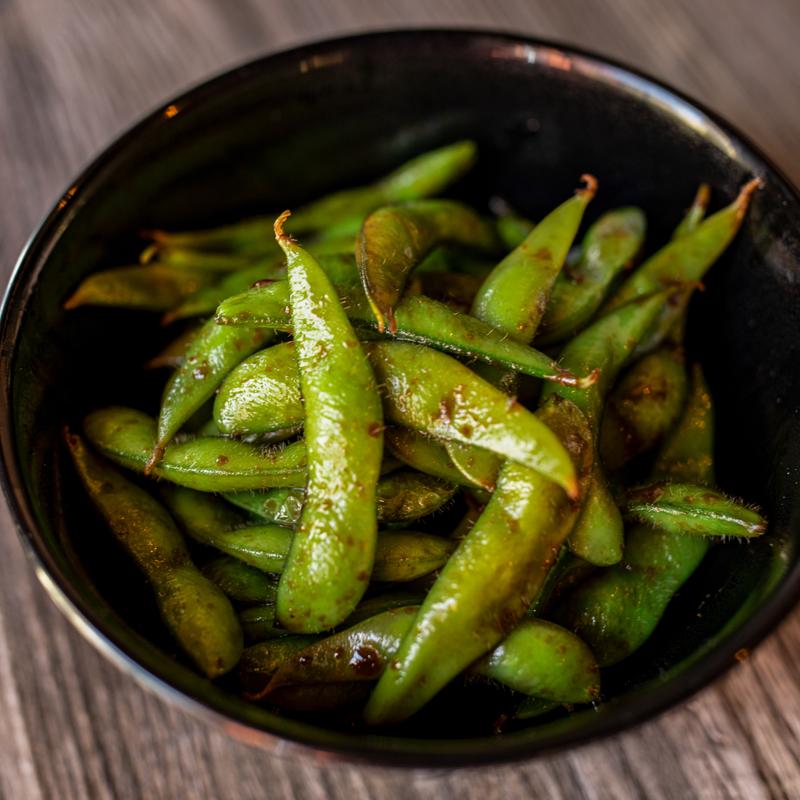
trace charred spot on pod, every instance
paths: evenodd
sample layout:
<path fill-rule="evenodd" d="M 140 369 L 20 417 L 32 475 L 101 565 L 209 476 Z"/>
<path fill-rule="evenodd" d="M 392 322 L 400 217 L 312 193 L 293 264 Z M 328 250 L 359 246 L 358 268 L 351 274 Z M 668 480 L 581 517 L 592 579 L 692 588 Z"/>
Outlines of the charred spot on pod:
<path fill-rule="evenodd" d="M 379 652 L 374 646 L 366 644 L 357 647 L 349 663 L 355 674 L 368 678 L 378 676 L 383 668 L 383 661 Z"/>
<path fill-rule="evenodd" d="M 358 572 L 356 576 L 357 580 L 364 582 L 368 580 L 370 576 L 368 572 L 364 570 L 362 570 Z"/>

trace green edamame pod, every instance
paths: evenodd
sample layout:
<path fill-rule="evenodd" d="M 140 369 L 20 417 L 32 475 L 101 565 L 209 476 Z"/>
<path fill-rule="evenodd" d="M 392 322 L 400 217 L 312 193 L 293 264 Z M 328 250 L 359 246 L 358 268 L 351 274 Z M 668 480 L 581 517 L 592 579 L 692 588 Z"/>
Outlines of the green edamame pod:
<path fill-rule="evenodd" d="M 584 330 L 565 347 L 561 355 L 562 363 L 572 369 L 600 369 L 598 381 L 586 390 L 575 391 L 569 387 L 545 384 L 542 393 L 542 400 L 554 395 L 572 400 L 586 415 L 592 430 L 593 442 L 597 442 L 604 400 L 620 370 L 628 360 L 636 345 L 648 331 L 667 299 L 668 292 L 661 292 L 628 304 L 601 318 Z M 604 566 L 618 562 L 622 556 L 623 536 L 623 522 L 615 501 L 610 495 L 598 458 L 595 457 L 590 488 L 584 502 L 584 508 L 570 536 L 569 545 L 575 554 L 595 565 Z"/>
<path fill-rule="evenodd" d="M 159 461 L 165 448 L 188 419 L 211 398 L 227 374 L 246 357 L 258 349 L 276 335 L 273 330 L 254 328 L 227 328 L 216 324 L 213 320 L 208 320 L 188 347 L 183 363 L 173 372 L 164 389 L 157 426 L 157 439 L 153 452 L 145 470 L 147 474 Z"/>
<path fill-rule="evenodd" d="M 654 448 L 672 427 L 681 414 L 687 393 L 687 380 L 682 347 L 663 347 L 634 363 L 609 395 L 601 424 L 599 443 L 601 459 L 605 468 L 613 472 L 635 457 Z"/>
<path fill-rule="evenodd" d="M 484 675 L 503 684 L 520 693 L 560 703 L 587 703 L 596 700 L 600 693 L 600 675 L 596 659 L 587 645 L 569 631 L 553 623 L 536 619 L 523 621 L 493 650 L 470 667 L 469 673 Z"/>
<path fill-rule="evenodd" d="M 557 625 L 539 620 L 527 620 L 519 625 L 498 647 L 470 667 L 469 674 L 485 676 L 526 694 L 534 692 L 561 702 L 587 703 L 599 694 L 599 678 L 597 665 L 590 651 L 577 637 Z M 261 696 L 280 701 L 272 695 L 282 687 L 303 685 L 328 684 L 373 681 L 384 673 L 412 624 L 418 607 L 409 606 L 388 611 L 370 618 L 346 630 L 311 644 L 285 658 L 261 692 Z"/>
<path fill-rule="evenodd" d="M 496 488 L 479 518 L 442 570 L 401 643 L 392 663 L 397 667 L 384 672 L 369 701 L 364 715 L 369 723 L 382 724 L 399 721 L 412 715 L 457 674 L 492 648 L 513 630 L 542 586 L 577 515 L 578 505 L 569 501 L 560 487 L 540 474 L 507 460 L 502 468 Z M 537 413 L 563 443 L 574 462 L 573 468 L 584 488 L 592 463 L 591 432 L 581 411 L 571 402 L 555 397 Z"/>
<path fill-rule="evenodd" d="M 585 188 L 577 190 L 574 196 L 545 217 L 519 246 L 501 261 L 483 284 L 473 304 L 473 315 L 505 333 L 526 345 L 532 340 L 545 311 L 552 286 L 563 265 L 581 221 L 585 208 L 595 194 L 597 182 L 591 175 L 584 175 Z"/>
<path fill-rule="evenodd" d="M 386 447 L 398 458 L 404 463 L 426 474 L 437 477 L 455 484 L 471 486 L 481 488 L 479 484 L 474 483 L 463 475 L 455 466 L 449 456 L 443 444 L 429 437 L 406 428 L 391 426 L 384 431 L 384 439 Z"/>
<path fill-rule="evenodd" d="M 578 491 L 574 468 L 567 451 L 549 427 L 521 405 L 484 381 L 454 359 L 433 350 L 399 342 L 373 342 L 364 344 L 384 398 L 384 410 L 387 420 L 435 437 L 477 445 L 538 472 L 563 487 L 571 497 L 576 497 Z"/>
<path fill-rule="evenodd" d="M 388 524 L 400 525 L 420 519 L 438 511 L 453 498 L 457 490 L 456 484 L 412 470 L 402 469 L 382 477 L 378 484 L 376 495 L 378 520 Z"/>
<path fill-rule="evenodd" d="M 766 521 L 758 512 L 712 489 L 694 484 L 676 483 L 659 483 L 627 491 L 625 499 L 624 512 L 627 518 L 640 522 L 670 533 L 699 536 L 714 536 L 752 537 L 762 535 L 766 530 Z"/>
<path fill-rule="evenodd" d="M 214 277 L 206 273 L 184 270 L 176 270 L 160 265 L 145 266 L 135 265 L 114 268 L 93 273 L 83 280 L 76 290 L 64 304 L 64 308 L 68 310 L 83 306 L 107 306 L 149 311 L 167 311 L 212 281 Z"/>
<path fill-rule="evenodd" d="M 415 199 L 436 194 L 467 171 L 474 162 L 477 151 L 474 142 L 462 141 L 423 154 L 410 160 L 379 181 L 371 185 L 336 192 L 311 203 L 297 210 L 292 219 L 291 232 L 295 234 L 334 228 L 340 231 L 348 226 L 351 220 L 361 221 L 371 210 L 385 204 Z M 269 252 L 274 246 L 271 217 L 259 217 L 215 229 L 174 233 L 159 231 L 150 232 L 154 241 L 163 246 L 180 246 L 216 250 L 231 250 L 237 252 Z"/>
<path fill-rule="evenodd" d="M 746 184 L 732 204 L 705 219 L 691 233 L 673 240 L 653 255 L 632 274 L 612 296 L 601 312 L 605 314 L 634 299 L 672 285 L 697 283 L 732 241 L 742 222 L 753 194 L 764 183 L 757 177 Z M 651 333 L 639 344 L 638 351 L 643 352 L 654 348 L 666 337 L 676 320 L 683 315 L 690 296 L 688 292 L 664 306 L 658 322 Z"/>
<path fill-rule="evenodd" d="M 288 215 L 287 211 L 275 222 L 275 235 L 286 256 L 295 346 L 305 410 L 305 436 L 308 455 L 308 478 L 307 495 L 278 591 L 277 618 L 284 627 L 293 632 L 315 632 L 335 626 L 350 614 L 362 596 L 373 568 L 377 527 L 375 491 L 381 467 L 383 418 L 375 377 L 329 279 L 311 255 L 284 234 L 282 226 Z"/>
<path fill-rule="evenodd" d="M 225 593 L 232 600 L 247 604 L 270 603 L 274 604 L 277 593 L 277 584 L 271 580 L 265 573 L 248 565 L 236 558 L 223 556 L 204 565 L 201 572 Z"/>
<path fill-rule="evenodd" d="M 434 300 L 423 296 L 405 297 L 395 309 L 395 325 L 394 338 L 426 345 L 439 350 L 504 366 L 527 375 L 580 387 L 591 385 L 595 379 L 594 375 L 577 376 L 562 368 L 548 356 L 508 337 L 504 332 L 496 330 L 469 315 L 461 314 Z M 216 319 L 219 324 L 257 326 L 282 330 L 292 330 L 286 307 L 288 295 L 286 284 L 276 283 L 269 286 L 229 298 L 218 307 Z M 361 291 L 350 291 L 340 288 L 339 295 L 350 321 L 360 329 L 376 329 L 377 325 Z"/>
<path fill-rule="evenodd" d="M 294 342 L 288 342 L 269 347 L 247 358 L 232 370 L 223 382 L 215 399 L 213 417 L 218 427 L 224 433 L 233 436 L 256 433 L 280 433 L 291 435 L 301 429 L 304 423 L 305 413 L 300 387 L 300 379 Z"/>
<path fill-rule="evenodd" d="M 646 228 L 646 220 L 642 210 L 632 207 L 626 207 L 609 212 L 600 217 L 589 229 L 582 243 L 580 259 L 573 268 L 563 270 L 557 277 L 554 283 L 547 308 L 536 336 L 537 343 L 547 345 L 564 340 L 582 329 L 600 307 L 617 275 L 625 269 L 630 267 L 644 240 Z"/>
<path fill-rule="evenodd" d="M 692 203 L 679 224 L 673 233 L 672 239 L 674 240 L 682 238 L 695 230 L 702 221 L 705 216 L 710 198 L 710 188 L 708 184 L 702 183 L 698 188 Z"/>
<path fill-rule="evenodd" d="M 283 486 L 303 487 L 307 478 L 305 442 L 300 441 L 281 448 L 267 448 L 221 437 L 197 436 L 168 446 L 161 460 L 151 474 L 179 485 L 205 492 L 227 491 L 232 492 Z M 112 461 L 136 472 L 143 473 L 154 447 L 156 439 L 156 425 L 154 420 L 141 412 L 121 407 L 112 407 L 91 412 L 84 421 L 84 430 L 87 437 L 100 452 Z"/>
<path fill-rule="evenodd" d="M 498 243 L 494 229 L 467 206 L 450 200 L 426 200 L 399 206 L 389 206 L 373 212 L 365 220 L 356 242 L 356 258 L 364 290 L 377 323 L 377 331 L 395 333 L 397 329 L 393 311 L 401 297 L 407 280 L 412 271 L 434 247 L 442 243 L 455 243 L 491 253 L 497 250 Z"/>
<path fill-rule="evenodd" d="M 115 536 L 147 578 L 154 591 L 162 618 L 179 644 L 208 678 L 215 678 L 229 671 L 238 662 L 242 649 L 242 632 L 230 603 L 223 593 L 192 564 L 184 542 L 169 515 L 150 495 L 124 478 L 115 469 L 101 462 L 91 454 L 79 436 L 65 432 L 65 439 L 77 471 L 91 499 Z"/>
<path fill-rule="evenodd" d="M 454 496 L 457 487 L 453 484 L 421 473 L 408 470 L 399 470 L 383 476 L 379 480 L 376 491 L 377 518 L 379 522 L 389 524 L 402 524 L 414 521 L 438 511 Z M 227 494 L 226 499 L 258 516 L 265 521 L 292 527 L 299 521 L 305 497 L 305 491 L 301 489 L 275 489 L 264 492 Z"/>
<path fill-rule="evenodd" d="M 709 539 L 659 531 L 643 525 L 635 525 L 627 533 L 624 562 L 590 577 L 574 589 L 557 608 L 554 619 L 579 635 L 591 648 L 602 666 L 614 664 L 629 656 L 646 641 L 660 620 L 671 598 L 698 567 L 709 547 Z M 678 481 L 693 481 L 708 485 L 713 484 L 713 411 L 710 397 L 699 368 L 695 368 L 687 407 L 681 420 L 661 451 L 653 473 L 655 479 L 669 478 Z"/>

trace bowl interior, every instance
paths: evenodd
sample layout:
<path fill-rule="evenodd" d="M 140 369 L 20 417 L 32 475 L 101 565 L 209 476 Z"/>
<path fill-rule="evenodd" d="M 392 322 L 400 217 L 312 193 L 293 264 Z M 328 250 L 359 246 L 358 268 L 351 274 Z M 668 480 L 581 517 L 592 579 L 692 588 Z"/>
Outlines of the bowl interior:
<path fill-rule="evenodd" d="M 797 585 L 800 442 L 798 343 L 800 236 L 797 197 L 747 145 L 678 97 L 640 77 L 587 56 L 503 36 L 431 32 L 379 35 L 311 46 L 244 67 L 196 90 L 144 122 L 107 151 L 68 192 L 32 243 L 9 295 L 2 333 L 2 377 L 9 404 L 3 415 L 3 444 L 12 500 L 35 552 L 77 616 L 102 633 L 98 638 L 141 678 L 247 725 L 322 748 L 405 761 L 468 761 L 519 755 L 615 729 L 657 710 L 702 684 L 773 623 Z M 601 187 L 587 220 L 616 205 L 638 204 L 647 211 L 649 250 L 666 240 L 701 180 L 711 184 L 715 208 L 729 201 L 752 173 L 768 177 L 735 243 L 716 266 L 691 311 L 690 351 L 706 368 L 718 409 L 717 468 L 720 487 L 761 505 L 770 521 L 770 535 L 757 542 L 714 548 L 671 605 L 655 634 L 639 654 L 604 675 L 608 703 L 600 708 L 533 721 L 498 738 L 445 692 L 429 713 L 389 735 L 368 736 L 348 731 L 349 720 L 291 720 L 247 705 L 226 689 L 198 678 L 182 663 L 161 629 L 145 584 L 115 548 L 62 461 L 58 429 L 95 407 L 118 402 L 154 412 L 163 376 L 133 369 L 173 336 L 148 315 L 92 309 L 64 314 L 60 304 L 81 279 L 93 270 L 134 261 L 140 247 L 139 229 L 196 227 L 287 208 L 334 188 L 365 182 L 422 150 L 468 136 L 480 145 L 479 165 L 452 193 L 483 208 L 496 195 L 535 220 L 569 195 L 583 172 L 596 174 Z M 471 707 L 496 703 L 497 697 L 475 689 Z"/>

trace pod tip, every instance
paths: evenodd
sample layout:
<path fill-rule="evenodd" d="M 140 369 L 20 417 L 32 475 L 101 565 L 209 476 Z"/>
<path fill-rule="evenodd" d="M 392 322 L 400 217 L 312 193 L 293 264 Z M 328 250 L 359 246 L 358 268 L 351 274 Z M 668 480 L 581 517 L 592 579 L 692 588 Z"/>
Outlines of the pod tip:
<path fill-rule="evenodd" d="M 153 471 L 162 458 L 165 450 L 165 445 L 160 442 L 155 446 L 151 455 L 143 470 L 145 475 L 149 476 Z"/>
<path fill-rule="evenodd" d="M 709 184 L 705 183 L 701 183 L 698 188 L 693 202 L 693 206 L 705 209 L 710 201 L 711 191 Z"/>
<path fill-rule="evenodd" d="M 764 180 L 759 177 L 755 177 L 746 183 L 741 189 L 734 203 L 737 209 L 737 219 L 741 219 L 746 212 L 748 208 L 754 193 L 762 188 L 765 184 Z"/>
<path fill-rule="evenodd" d="M 284 232 L 284 225 L 289 217 L 291 216 L 291 211 L 287 209 L 278 216 L 274 223 L 274 231 L 276 240 L 280 243 L 287 243 L 292 241 L 290 237 Z"/>
<path fill-rule="evenodd" d="M 593 198 L 598 188 L 598 180 L 592 175 L 587 173 L 580 176 L 584 186 L 576 191 L 576 195 L 586 198 L 587 201 Z"/>
<path fill-rule="evenodd" d="M 153 242 L 142 251 L 139 257 L 140 264 L 145 265 L 150 264 L 161 249 L 159 243 Z"/>

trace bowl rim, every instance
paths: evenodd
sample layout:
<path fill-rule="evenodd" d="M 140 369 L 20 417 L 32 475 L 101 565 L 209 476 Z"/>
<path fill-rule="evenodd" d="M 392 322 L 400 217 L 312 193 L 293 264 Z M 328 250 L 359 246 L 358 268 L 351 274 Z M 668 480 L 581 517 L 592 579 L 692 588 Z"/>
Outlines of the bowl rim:
<path fill-rule="evenodd" d="M 463 27 L 404 27 L 325 38 L 275 51 L 214 74 L 159 105 L 128 128 L 85 165 L 31 235 L 18 258 L 0 305 L 0 381 L 4 402 L 0 406 L 0 485 L 21 543 L 42 586 L 65 616 L 94 647 L 141 685 L 199 719 L 216 722 L 237 739 L 279 754 L 304 754 L 324 763 L 334 760 L 426 768 L 472 766 L 528 759 L 617 733 L 657 716 L 705 687 L 736 663 L 735 654 L 758 644 L 796 606 L 800 592 L 800 563 L 794 564 L 756 613 L 682 673 L 682 680 L 648 688 L 647 696 L 634 708 L 622 706 L 589 722 L 579 733 L 557 732 L 532 742 L 513 734 L 496 737 L 430 740 L 343 733 L 303 723 L 280 733 L 232 716 L 202 696 L 179 687 L 147 668 L 104 628 L 103 619 L 73 587 L 35 531 L 38 526 L 24 489 L 14 438 L 11 408 L 16 335 L 27 307 L 27 294 L 42 270 L 62 228 L 81 204 L 76 203 L 140 134 L 164 121 L 165 111 L 174 105 L 186 111 L 280 60 L 305 58 L 326 47 L 352 48 L 381 39 L 419 41 L 432 37 L 456 40 L 493 39 L 504 46 L 517 45 L 538 56 L 568 56 L 592 80 L 642 95 L 643 102 L 661 102 L 671 114 L 699 120 L 727 139 L 738 160 L 778 181 L 800 207 L 800 193 L 785 175 L 745 134 L 702 104 L 643 71 L 581 47 L 507 31 L 467 26 Z"/>

